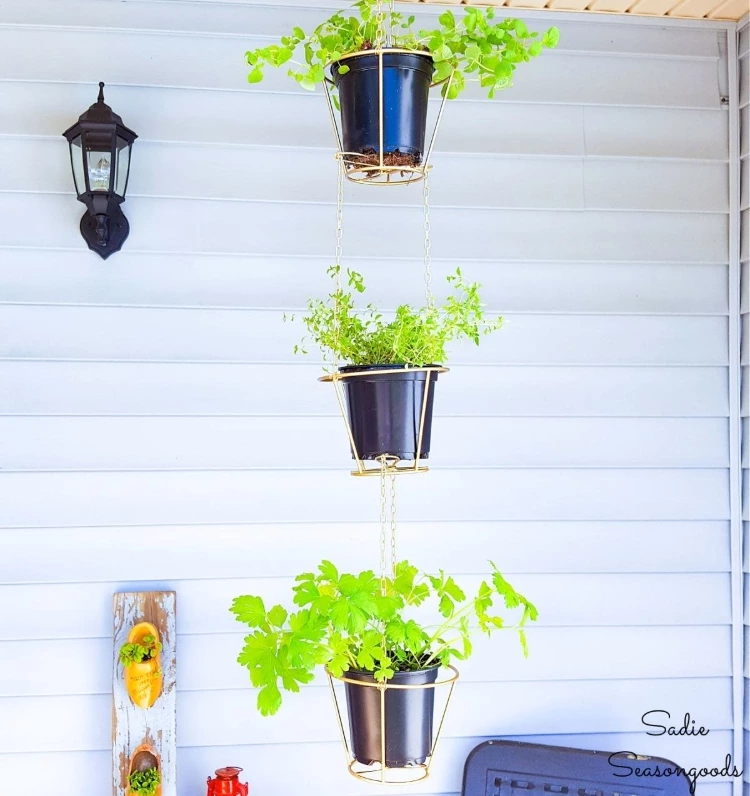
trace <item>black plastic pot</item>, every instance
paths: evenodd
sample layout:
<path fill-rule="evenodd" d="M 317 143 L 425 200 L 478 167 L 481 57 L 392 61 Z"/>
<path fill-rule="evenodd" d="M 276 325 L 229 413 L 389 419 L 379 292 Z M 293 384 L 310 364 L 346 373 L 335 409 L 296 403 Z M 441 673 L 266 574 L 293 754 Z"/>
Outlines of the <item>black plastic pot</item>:
<path fill-rule="evenodd" d="M 415 689 L 386 689 L 384 694 L 385 706 L 385 733 L 386 763 L 388 767 L 398 768 L 424 763 L 432 748 L 434 701 L 434 688 Z M 381 761 L 381 692 L 377 687 L 363 686 L 345 683 L 352 752 L 357 761 L 366 765 Z M 412 672 L 397 672 L 389 683 L 400 685 L 416 685 L 436 682 L 439 666 Z M 376 682 L 370 672 L 349 671 L 344 677 L 365 682 Z"/>
<path fill-rule="evenodd" d="M 416 164 L 420 163 L 424 152 L 428 97 L 434 69 L 432 57 L 426 54 L 385 51 L 383 55 L 383 153 L 398 153 L 411 156 Z M 368 54 L 353 56 L 333 65 L 332 73 L 339 95 L 343 144 L 343 151 L 364 154 L 380 154 L 379 91 L 378 55 Z M 349 67 L 349 71 L 341 75 L 339 70 L 342 63 Z"/>
<path fill-rule="evenodd" d="M 434 394 L 438 373 L 434 372 L 407 370 L 401 365 L 376 365 L 367 367 L 349 366 L 339 368 L 340 372 L 389 370 L 393 372 L 359 376 L 343 379 L 348 411 L 349 422 L 359 458 L 363 460 L 373 460 L 385 453 L 403 460 L 414 460 L 416 456 L 427 375 L 431 377 L 425 412 L 420 459 L 429 458 Z"/>

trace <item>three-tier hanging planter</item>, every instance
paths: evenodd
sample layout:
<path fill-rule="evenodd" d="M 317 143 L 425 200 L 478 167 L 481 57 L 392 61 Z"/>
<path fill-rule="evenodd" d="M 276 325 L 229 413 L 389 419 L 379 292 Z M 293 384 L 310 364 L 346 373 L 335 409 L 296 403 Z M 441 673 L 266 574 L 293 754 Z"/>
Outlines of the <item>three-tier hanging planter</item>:
<path fill-rule="evenodd" d="M 524 21 L 512 18 L 496 20 L 494 9 L 467 8 L 459 21 L 450 9 L 441 13 L 432 29 L 415 30 L 415 16 L 406 16 L 378 0 L 360 0 L 349 13 L 338 11 L 308 34 L 298 27 L 277 43 L 245 53 L 251 68 L 248 79 L 252 84 L 263 80 L 265 66 L 288 67 L 288 75 L 306 89 L 314 90 L 319 83 L 325 87 L 338 149 L 337 156 L 344 165 L 348 180 L 383 185 L 411 183 L 426 176 L 445 100 L 457 98 L 464 90 L 468 81 L 476 80 L 491 99 L 498 90 L 510 87 L 516 67 L 557 44 L 560 34 L 554 26 L 541 35 L 528 29 Z M 439 87 L 442 99 L 431 136 L 427 136 L 429 89 Z M 301 53 L 303 61 L 295 60 Z"/>

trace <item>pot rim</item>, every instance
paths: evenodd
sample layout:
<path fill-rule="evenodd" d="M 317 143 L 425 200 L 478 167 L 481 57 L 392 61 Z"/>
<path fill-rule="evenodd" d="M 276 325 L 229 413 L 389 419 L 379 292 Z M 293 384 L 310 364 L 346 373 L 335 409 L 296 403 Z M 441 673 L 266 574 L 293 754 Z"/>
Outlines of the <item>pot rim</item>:
<path fill-rule="evenodd" d="M 455 683 L 459 678 L 459 670 L 451 664 L 442 665 L 438 664 L 434 667 L 429 667 L 413 672 L 414 674 L 435 671 L 439 674 L 440 670 L 444 669 L 451 673 L 442 679 L 438 678 L 432 682 L 416 684 L 394 684 L 390 681 L 379 682 L 374 680 L 370 681 L 358 680 L 346 677 L 346 672 L 341 676 L 333 675 L 327 667 L 323 667 L 331 680 L 335 679 L 341 682 L 385 691 L 392 690 L 416 690 L 433 689 L 439 686 Z M 372 675 L 371 671 L 362 673 Z M 400 674 L 409 674 L 407 671 Z"/>
<path fill-rule="evenodd" d="M 434 57 L 429 51 L 419 50 L 414 50 L 403 48 L 372 48 L 365 50 L 360 50 L 345 54 L 335 60 L 330 62 L 327 66 L 331 67 L 340 62 L 363 56 L 383 54 L 404 54 L 420 56 L 427 58 L 434 64 Z"/>
<path fill-rule="evenodd" d="M 449 368 L 439 365 L 431 365 L 416 367 L 408 365 L 373 365 L 369 366 L 357 365 L 351 365 L 347 366 L 342 366 L 335 372 L 327 374 L 317 379 L 322 382 L 331 382 L 349 378 L 354 378 L 359 376 L 390 375 L 397 373 L 423 372 L 438 373 L 436 374 L 449 372 Z M 346 370 L 348 368 L 355 368 L 352 371 Z"/>

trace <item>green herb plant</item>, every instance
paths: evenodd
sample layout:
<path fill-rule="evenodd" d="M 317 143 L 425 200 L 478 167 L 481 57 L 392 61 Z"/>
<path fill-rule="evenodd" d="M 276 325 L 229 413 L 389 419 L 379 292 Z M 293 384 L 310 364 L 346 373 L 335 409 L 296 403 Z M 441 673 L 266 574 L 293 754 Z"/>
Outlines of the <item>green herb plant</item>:
<path fill-rule="evenodd" d="M 130 796 L 153 796 L 156 792 L 161 780 L 160 773 L 158 769 L 154 767 L 141 771 L 135 771 L 130 774 L 129 781 Z"/>
<path fill-rule="evenodd" d="M 419 670 L 468 658 L 472 651 L 471 637 L 479 631 L 488 635 L 506 626 L 503 618 L 492 609 L 498 597 L 507 609 L 521 611 L 517 622 L 511 626 L 518 631 L 525 656 L 528 652 L 524 632 L 525 623 L 537 619 L 537 608 L 511 586 L 492 562 L 490 578 L 482 581 L 475 595 L 469 598 L 461 587 L 441 570 L 438 575 L 421 572 L 405 560 L 397 564 L 393 577 L 379 577 L 370 569 L 357 574 L 341 574 L 331 562 L 324 559 L 316 573 L 305 573 L 296 577 L 293 600 L 298 610 L 290 612 L 280 604 L 267 609 L 261 596 L 237 596 L 230 609 L 237 619 L 252 629 L 237 660 L 249 670 L 251 683 L 258 690 L 257 708 L 263 716 L 275 714 L 282 704 L 282 690 L 298 692 L 301 684 L 311 683 L 316 666 L 324 666 L 336 677 L 350 670 L 370 672 L 377 681 L 388 681 L 397 672 Z M 433 624 L 420 624 L 410 610 L 421 606 L 432 607 L 439 620 Z"/>
<path fill-rule="evenodd" d="M 530 31 L 522 20 L 512 18 L 496 21 L 494 10 L 467 7 L 462 18 L 457 21 L 452 11 L 446 10 L 438 18 L 436 28 L 414 31 L 414 15 L 406 18 L 398 11 L 383 11 L 378 13 L 376 0 L 361 0 L 354 4 L 352 13 L 338 11 L 308 34 L 298 27 L 278 43 L 246 52 L 246 61 L 252 67 L 248 77 L 250 83 L 260 82 L 264 77 L 264 67 L 288 65 L 288 75 L 306 89 L 313 90 L 325 80 L 327 66 L 340 60 L 343 56 L 372 48 L 378 41 L 383 42 L 386 30 L 390 36 L 390 46 L 431 54 L 435 65 L 434 81 L 443 81 L 453 75 L 451 82 L 443 84 L 443 94 L 451 100 L 460 95 L 469 79 L 477 81 L 492 99 L 496 91 L 510 86 L 517 65 L 538 56 L 544 49 L 553 49 L 559 41 L 559 30 L 552 26 L 540 37 L 538 33 Z M 295 50 L 300 47 L 305 61 L 294 61 Z M 341 64 L 338 69 L 341 74 L 348 72 L 348 66 Z"/>
<path fill-rule="evenodd" d="M 145 635 L 143 638 L 143 644 L 135 643 L 127 643 L 122 646 L 120 650 L 119 657 L 122 664 L 127 667 L 133 664 L 143 663 L 155 657 L 162 648 L 162 644 L 152 635 Z"/>
<path fill-rule="evenodd" d="M 326 362 L 341 361 L 361 366 L 395 364 L 418 366 L 446 363 L 446 345 L 455 340 L 468 339 L 478 345 L 481 337 L 500 329 L 503 321 L 502 317 L 486 318 L 479 294 L 480 286 L 477 282 L 468 282 L 459 269 L 446 279 L 452 291 L 441 305 L 415 308 L 407 304 L 399 305 L 391 317 L 386 317 L 370 303 L 361 311 L 355 307 L 355 294 L 365 292 L 365 286 L 361 274 L 347 269 L 348 287 L 338 287 L 325 299 L 310 299 L 302 320 L 307 330 L 306 338 L 294 348 L 295 353 L 308 353 L 306 345 L 309 339 L 320 348 Z M 331 276 L 336 277 L 340 272 L 340 266 L 335 265 L 328 269 Z"/>

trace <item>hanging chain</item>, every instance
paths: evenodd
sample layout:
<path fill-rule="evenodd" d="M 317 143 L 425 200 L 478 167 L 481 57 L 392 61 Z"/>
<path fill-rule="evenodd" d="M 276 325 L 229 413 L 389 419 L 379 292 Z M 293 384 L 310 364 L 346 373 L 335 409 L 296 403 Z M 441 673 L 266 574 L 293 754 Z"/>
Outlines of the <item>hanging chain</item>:
<path fill-rule="evenodd" d="M 374 49 L 379 50 L 383 48 L 386 44 L 385 21 L 383 10 L 383 4 L 382 0 L 377 0 L 376 5 L 376 31 L 374 45 Z"/>
<path fill-rule="evenodd" d="M 388 528 L 387 506 L 386 483 L 386 458 L 384 455 L 381 459 L 380 484 L 380 569 L 381 591 L 384 596 L 386 592 L 387 567 L 386 556 L 386 539 Z"/>
<path fill-rule="evenodd" d="M 431 285 L 432 278 L 431 267 L 430 215 L 429 198 L 429 171 L 425 171 L 423 182 L 424 224 L 424 274 L 426 301 L 427 309 L 430 310 L 434 309 L 435 303 Z"/>
<path fill-rule="evenodd" d="M 345 166 L 339 158 L 338 163 L 337 192 L 336 225 L 336 239 L 334 273 L 335 294 L 334 305 L 334 344 L 333 361 L 334 369 L 337 370 L 339 363 L 338 354 L 340 331 L 340 295 L 342 287 L 341 268 L 343 253 L 342 241 L 343 233 L 343 210 L 344 188 L 344 174 Z"/>
<path fill-rule="evenodd" d="M 396 552 L 396 491 L 395 486 L 396 478 L 395 473 L 390 473 L 390 523 L 391 545 L 391 577 L 395 580 L 397 559 Z"/>

